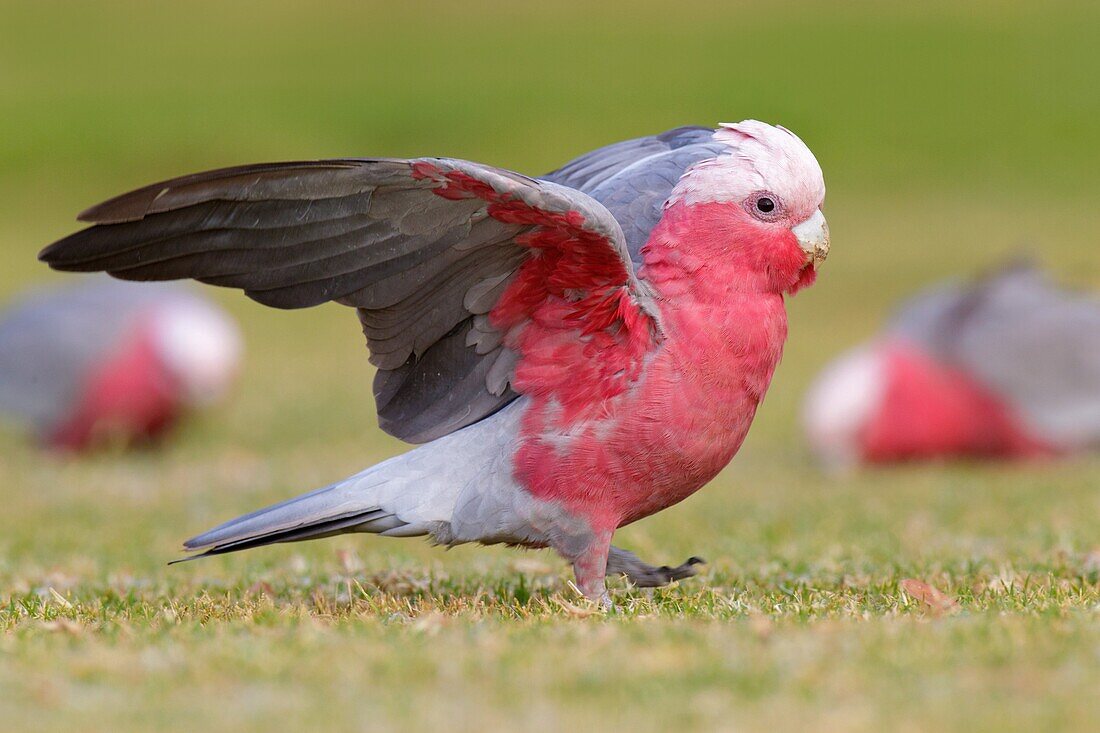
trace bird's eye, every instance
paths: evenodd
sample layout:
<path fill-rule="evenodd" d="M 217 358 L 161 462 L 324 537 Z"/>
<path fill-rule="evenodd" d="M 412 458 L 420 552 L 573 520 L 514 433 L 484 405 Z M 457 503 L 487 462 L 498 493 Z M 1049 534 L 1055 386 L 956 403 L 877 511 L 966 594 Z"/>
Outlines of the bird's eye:
<path fill-rule="evenodd" d="M 776 195 L 767 191 L 760 191 L 750 196 L 744 203 L 744 207 L 750 215 L 762 221 L 769 222 L 776 220 L 782 213 L 782 203 Z"/>

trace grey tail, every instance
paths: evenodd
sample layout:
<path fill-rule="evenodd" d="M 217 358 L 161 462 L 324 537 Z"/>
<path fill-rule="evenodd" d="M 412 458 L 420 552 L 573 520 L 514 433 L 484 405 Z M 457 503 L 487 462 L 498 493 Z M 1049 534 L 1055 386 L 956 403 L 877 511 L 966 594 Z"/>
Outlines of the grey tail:
<path fill-rule="evenodd" d="M 176 560 L 171 564 L 273 544 L 321 538 L 349 532 L 364 532 L 395 536 L 413 536 L 427 534 L 427 529 L 423 525 L 406 523 L 393 514 L 369 503 L 371 491 L 378 483 L 362 482 L 353 478 L 238 517 L 184 542 L 184 549 L 200 553 Z"/>

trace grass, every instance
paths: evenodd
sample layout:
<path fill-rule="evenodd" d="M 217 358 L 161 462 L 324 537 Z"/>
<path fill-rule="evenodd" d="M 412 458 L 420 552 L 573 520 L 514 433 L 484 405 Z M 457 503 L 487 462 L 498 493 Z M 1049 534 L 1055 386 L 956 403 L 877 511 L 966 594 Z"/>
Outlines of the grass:
<path fill-rule="evenodd" d="M 251 160 L 355 154 L 450 153 L 538 173 L 595 144 L 680 124 L 753 116 L 788 124 L 810 142 L 826 170 L 834 251 L 818 285 L 791 301 L 791 340 L 771 392 L 741 453 L 717 480 L 682 505 L 622 531 L 617 540 L 650 561 L 675 562 L 696 553 L 710 560 L 702 577 L 652 593 L 618 587 L 614 614 L 597 613 L 571 590 L 563 564 L 551 555 L 358 537 L 279 547 L 168 568 L 181 539 L 232 515 L 339 478 L 403 449 L 374 426 L 366 359 L 354 318 L 336 305 L 292 314 L 266 310 L 231 292 L 213 294 L 242 321 L 249 347 L 245 377 L 232 404 L 188 424 L 166 451 L 72 459 L 40 455 L 12 431 L 0 433 L 0 716 L 4 729 L 157 730 L 386 729 L 553 730 L 581 726 L 641 730 L 1085 730 L 1100 716 L 1100 459 L 1020 466 L 932 465 L 823 477 L 807 456 L 796 425 L 799 400 L 812 375 L 835 353 L 872 333 L 895 300 L 932 279 L 973 270 L 1026 247 L 1075 285 L 1098 286 L 1100 96 L 1095 95 L 1100 12 L 1090 3 L 927 3 L 915 8 L 874 3 L 577 3 L 432 5 L 246 3 L 0 2 L 5 31 L 0 58 L 0 297 L 51 276 L 32 259 L 38 247 L 71 230 L 74 212 L 115 192 L 168 175 Z M 954 602 L 925 602 L 911 578 L 927 583 Z"/>
<path fill-rule="evenodd" d="M 91 710 L 102 728 L 271 727 L 390 728 L 449 724 L 460 729 L 514 727 L 548 730 L 610 721 L 633 729 L 800 727 L 876 730 L 887 721 L 902 729 L 1084 729 L 1095 714 L 1100 558 L 1088 545 L 1097 506 L 1094 466 L 874 473 L 841 483 L 819 479 L 805 467 L 750 459 L 684 507 L 624 532 L 627 545 L 668 560 L 705 549 L 712 562 L 698 580 L 651 593 L 619 588 L 616 611 L 607 617 L 575 597 L 552 555 L 459 548 L 447 554 L 415 543 L 346 540 L 276 549 L 221 561 L 164 569 L 152 548 L 166 546 L 206 503 L 232 504 L 247 478 L 233 459 L 194 466 L 189 456 L 171 455 L 160 469 L 131 458 L 80 470 L 88 484 L 66 489 L 67 465 L 43 476 L 55 494 L 18 503 L 15 514 L 42 521 L 40 552 L 65 561 L 4 563 L 0 575 L 11 594 L 0 612 L 4 720 L 79 728 Z M 941 612 L 898 588 L 903 578 L 921 578 L 956 599 L 958 607 Z M 117 536 L 75 548 L 65 535 L 91 524 Z M 285 465 L 288 481 L 312 471 L 301 454 Z M 193 484 L 204 487 L 188 496 L 169 495 Z"/>

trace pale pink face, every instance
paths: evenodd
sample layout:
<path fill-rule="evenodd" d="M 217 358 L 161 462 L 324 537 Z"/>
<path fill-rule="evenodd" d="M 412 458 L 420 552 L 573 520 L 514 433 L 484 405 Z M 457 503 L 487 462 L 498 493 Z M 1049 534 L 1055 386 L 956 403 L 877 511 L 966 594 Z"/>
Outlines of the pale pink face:
<path fill-rule="evenodd" d="M 165 365 L 182 387 L 184 401 L 192 406 L 203 406 L 215 403 L 227 394 L 239 371 L 242 347 L 240 334 L 235 324 L 219 311 L 205 303 L 191 300 L 171 301 L 158 311 L 153 322 L 155 345 Z"/>
<path fill-rule="evenodd" d="M 695 165 L 685 173 L 673 190 L 668 205 L 728 204 L 730 214 L 751 231 L 756 241 L 773 243 L 777 247 L 797 245 L 815 269 L 825 258 L 829 249 L 829 229 L 821 210 L 825 194 L 823 176 L 816 158 L 798 137 L 786 129 L 751 120 L 734 124 L 722 124 L 713 137 L 727 147 L 727 153 Z"/>
<path fill-rule="evenodd" d="M 816 379 L 807 393 L 803 410 L 803 423 L 811 447 L 828 469 L 840 471 L 852 468 L 863 458 L 863 437 L 867 427 L 881 409 L 889 384 L 889 363 L 884 349 L 876 342 L 849 351 L 828 365 Z"/>

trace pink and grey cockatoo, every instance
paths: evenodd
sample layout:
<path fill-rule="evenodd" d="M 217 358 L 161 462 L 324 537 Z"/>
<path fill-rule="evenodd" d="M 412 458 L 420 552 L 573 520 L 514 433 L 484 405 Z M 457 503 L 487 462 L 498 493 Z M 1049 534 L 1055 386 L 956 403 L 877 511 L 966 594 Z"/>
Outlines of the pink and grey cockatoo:
<path fill-rule="evenodd" d="M 473 542 L 554 548 L 572 564 L 580 590 L 608 604 L 604 574 L 620 574 L 649 587 L 693 574 L 694 558 L 678 568 L 650 566 L 610 544 L 615 529 L 682 501 L 717 474 L 739 449 L 779 360 L 788 330 L 783 297 L 811 284 L 830 243 L 821 207 L 825 190 L 819 163 L 799 138 L 783 128 L 747 120 L 713 129 L 691 127 L 602 147 L 539 179 L 473 162 L 446 158 L 333 160 L 245 166 L 182 177 L 117 197 L 81 214 L 92 226 L 45 248 L 40 258 L 61 271 L 102 271 L 135 281 L 183 278 L 240 288 L 262 304 L 292 309 L 333 301 L 356 308 L 377 373 L 373 387 L 383 430 L 420 446 L 327 487 L 228 522 L 184 543 L 206 555 L 348 532 L 427 537 L 445 546 Z"/>
<path fill-rule="evenodd" d="M 159 283 L 133 284 L 96 276 L 78 284 L 37 290 L 18 299 L 0 318 L 0 414 L 29 428 L 44 446 L 73 450 L 91 449 L 103 441 L 144 442 L 161 436 L 185 411 L 213 403 L 226 393 L 236 375 L 241 349 L 239 334 L 233 321 L 223 311 L 203 297 L 177 285 Z"/>
<path fill-rule="evenodd" d="M 1093 335 L 1100 333 L 1100 299 L 1059 288 L 1031 266 L 1012 266 L 969 283 L 955 282 L 930 288 L 904 303 L 883 334 L 843 355 L 826 368 L 807 394 L 803 419 L 811 445 L 828 465 L 840 468 L 860 463 L 959 457 L 1011 458 L 1060 454 L 1100 445 L 1100 353 Z"/>

